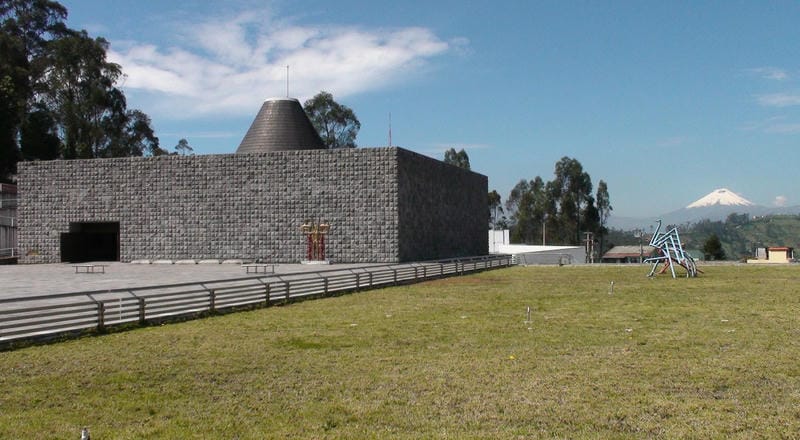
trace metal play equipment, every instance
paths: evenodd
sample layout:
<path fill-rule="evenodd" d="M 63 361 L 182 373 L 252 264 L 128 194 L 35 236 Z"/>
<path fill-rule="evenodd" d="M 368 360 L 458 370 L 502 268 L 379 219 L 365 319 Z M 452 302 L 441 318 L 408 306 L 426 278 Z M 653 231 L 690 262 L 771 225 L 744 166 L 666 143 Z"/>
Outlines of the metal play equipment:
<path fill-rule="evenodd" d="M 698 272 L 694 259 L 683 249 L 678 231 L 675 227 L 666 232 L 661 233 L 662 221 L 658 220 L 658 225 L 650 241 L 649 245 L 656 248 L 660 252 L 658 256 L 643 260 L 647 263 L 652 263 L 652 268 L 647 277 L 653 277 L 658 265 L 663 263 L 665 265 L 659 273 L 664 273 L 669 269 L 673 278 L 676 278 L 675 266 L 676 264 L 682 267 L 686 270 L 687 277 L 696 277 Z"/>

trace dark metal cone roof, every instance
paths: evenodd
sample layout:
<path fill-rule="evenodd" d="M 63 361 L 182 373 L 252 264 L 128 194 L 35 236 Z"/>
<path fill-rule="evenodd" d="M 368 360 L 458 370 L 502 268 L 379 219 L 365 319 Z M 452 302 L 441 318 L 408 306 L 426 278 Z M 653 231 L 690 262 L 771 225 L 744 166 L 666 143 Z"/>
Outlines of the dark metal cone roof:
<path fill-rule="evenodd" d="M 324 149 L 325 145 L 297 99 L 284 98 L 266 100 L 235 153 L 271 152 L 269 151 Z"/>

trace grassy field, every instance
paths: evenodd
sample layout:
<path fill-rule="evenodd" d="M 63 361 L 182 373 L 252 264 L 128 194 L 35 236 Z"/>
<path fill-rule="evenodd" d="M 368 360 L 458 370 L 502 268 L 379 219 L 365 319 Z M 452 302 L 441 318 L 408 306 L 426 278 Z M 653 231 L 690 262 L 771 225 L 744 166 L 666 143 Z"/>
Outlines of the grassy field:
<path fill-rule="evenodd" d="M 205 438 L 694 438 L 798 438 L 800 427 L 800 267 L 711 266 L 698 279 L 646 278 L 646 267 L 520 267 L 367 292 L 129 331 L 0 353 L 0 438 L 77 439 L 82 426 L 89 426 L 93 439 Z M 531 309 L 530 322 L 526 322 L 526 307 Z"/>

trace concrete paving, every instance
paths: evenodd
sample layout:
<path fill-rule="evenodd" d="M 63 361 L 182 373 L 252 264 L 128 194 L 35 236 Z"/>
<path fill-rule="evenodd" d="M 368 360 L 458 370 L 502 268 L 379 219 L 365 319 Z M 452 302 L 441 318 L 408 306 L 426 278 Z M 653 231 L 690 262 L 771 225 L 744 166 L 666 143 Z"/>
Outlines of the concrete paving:
<path fill-rule="evenodd" d="M 73 292 L 117 289 L 204 281 L 223 280 L 265 275 L 261 273 L 246 273 L 245 268 L 238 264 L 137 264 L 114 262 L 103 262 L 98 264 L 106 264 L 105 273 L 76 273 L 73 264 L 0 265 L 0 298 L 9 298 Z M 376 264 L 337 264 L 325 265 L 275 264 L 275 275 L 328 270 L 343 270 L 378 265 Z"/>

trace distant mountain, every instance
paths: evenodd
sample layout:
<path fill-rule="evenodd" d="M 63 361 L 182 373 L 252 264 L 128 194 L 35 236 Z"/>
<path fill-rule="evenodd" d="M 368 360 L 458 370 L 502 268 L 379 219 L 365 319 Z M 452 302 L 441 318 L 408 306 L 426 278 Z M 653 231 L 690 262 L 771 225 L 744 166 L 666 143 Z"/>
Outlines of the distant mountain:
<path fill-rule="evenodd" d="M 654 217 L 648 218 L 617 217 L 611 216 L 608 223 L 609 227 L 624 230 L 630 230 L 640 228 L 646 229 L 660 218 L 665 225 L 673 224 L 678 225 L 698 222 L 702 220 L 723 221 L 731 214 L 735 213 L 742 214 L 747 214 L 751 217 L 774 215 L 793 215 L 800 214 L 800 206 L 770 208 L 754 204 L 743 197 L 725 188 L 721 188 L 713 191 L 688 205 L 684 208 Z"/>
<path fill-rule="evenodd" d="M 713 222 L 699 222 L 692 224 L 679 224 L 680 235 L 685 249 L 690 250 L 694 258 L 702 258 L 702 249 L 706 241 L 712 234 L 717 235 L 721 242 L 727 259 L 738 260 L 754 257 L 757 247 L 784 246 L 800 249 L 800 215 L 769 215 L 755 218 L 735 218 L 731 221 Z M 646 227 L 642 239 L 632 230 L 611 229 L 605 243 L 611 245 L 636 245 L 640 243 L 647 244 L 653 231 Z"/>
<path fill-rule="evenodd" d="M 612 213 L 607 220 L 607 227 L 613 229 L 628 231 L 638 229 L 647 229 L 650 225 L 654 224 L 658 217 L 624 217 L 616 216 Z"/>
<path fill-rule="evenodd" d="M 713 191 L 707 195 L 688 205 L 687 205 L 685 209 L 690 209 L 703 208 L 717 206 L 724 206 L 728 207 L 733 206 L 737 207 L 748 206 L 755 206 L 752 202 L 725 188 L 721 188 Z"/>

